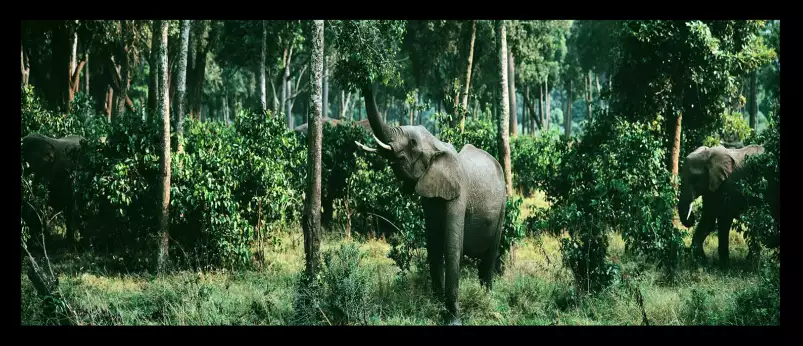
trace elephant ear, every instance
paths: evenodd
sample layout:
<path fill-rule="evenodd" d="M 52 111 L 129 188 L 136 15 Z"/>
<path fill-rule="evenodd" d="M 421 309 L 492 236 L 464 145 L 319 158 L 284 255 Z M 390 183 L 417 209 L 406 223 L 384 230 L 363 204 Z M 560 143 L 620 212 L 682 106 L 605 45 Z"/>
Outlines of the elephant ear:
<path fill-rule="evenodd" d="M 730 154 L 727 150 L 712 150 L 711 154 L 707 162 L 707 166 L 709 177 L 709 189 L 713 192 L 718 190 L 721 185 L 731 174 L 736 165 L 735 159 Z"/>
<path fill-rule="evenodd" d="M 447 152 L 438 152 L 431 160 L 429 168 L 424 175 L 420 178 L 415 187 L 416 193 L 425 198 L 433 198 L 438 197 L 447 200 L 451 200 L 459 196 L 460 192 L 460 167 L 457 158 L 454 154 Z"/>

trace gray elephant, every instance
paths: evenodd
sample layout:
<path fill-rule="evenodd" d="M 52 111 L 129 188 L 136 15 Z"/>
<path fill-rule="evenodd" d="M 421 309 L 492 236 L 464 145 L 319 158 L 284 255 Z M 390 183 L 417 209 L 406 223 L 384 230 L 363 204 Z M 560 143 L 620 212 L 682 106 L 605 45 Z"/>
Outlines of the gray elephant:
<path fill-rule="evenodd" d="M 72 135 L 61 138 L 52 138 L 34 133 L 22 138 L 22 158 L 29 166 L 28 170 L 33 173 L 34 179 L 41 181 L 48 187 L 49 193 L 48 203 L 57 212 L 62 211 L 65 215 L 67 242 L 75 246 L 75 232 L 79 223 L 76 199 L 74 195 L 74 186 L 70 174 L 75 168 L 81 148 L 82 136 Z"/>
<path fill-rule="evenodd" d="M 750 145 L 737 149 L 731 149 L 721 146 L 711 147 L 701 146 L 687 156 L 684 161 L 681 173 L 681 190 L 677 207 L 681 223 L 688 228 L 695 224 L 695 217 L 691 205 L 693 201 L 702 196 L 703 200 L 703 207 L 701 221 L 693 236 L 692 249 L 694 255 L 701 258 L 705 258 L 702 245 L 706 237 L 715 227 L 718 231 L 718 248 L 720 266 L 724 269 L 728 268 L 729 246 L 729 233 L 733 219 L 738 217 L 746 209 L 748 202 L 747 197 L 740 193 L 736 182 L 744 176 L 743 163 L 747 156 L 761 154 L 765 151 L 762 145 Z"/>
<path fill-rule="evenodd" d="M 378 154 L 388 160 L 396 177 L 402 181 L 404 192 L 421 195 L 425 219 L 427 251 L 433 290 L 440 299 L 443 295 L 445 282 L 445 305 L 451 315 L 449 323 L 453 325 L 461 325 L 458 303 L 460 264 L 463 255 L 479 260 L 479 277 L 486 290 L 491 291 L 494 272 L 500 267 L 499 249 L 506 204 L 506 189 L 503 169 L 497 160 L 485 151 L 467 143 L 458 153 L 451 144 L 442 142 L 421 126 L 389 126 L 383 122 L 378 112 L 371 87 L 363 87 L 368 117 L 378 148 L 373 148 L 357 143 L 363 150 Z"/>

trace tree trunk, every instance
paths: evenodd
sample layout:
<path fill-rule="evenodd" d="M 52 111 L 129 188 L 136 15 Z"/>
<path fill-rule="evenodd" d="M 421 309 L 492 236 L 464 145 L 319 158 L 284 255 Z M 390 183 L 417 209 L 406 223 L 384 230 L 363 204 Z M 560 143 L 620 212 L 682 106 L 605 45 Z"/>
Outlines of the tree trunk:
<path fill-rule="evenodd" d="M 22 85 L 23 87 L 27 88 L 30 74 L 30 66 L 29 57 L 26 53 L 25 47 L 21 43 L 21 63 Z"/>
<path fill-rule="evenodd" d="M 509 89 L 508 80 L 508 67 L 507 65 L 508 59 L 506 36 L 506 28 L 504 20 L 498 20 L 496 24 L 500 80 L 499 85 L 501 93 L 501 97 L 499 102 L 500 108 L 500 120 L 497 122 L 500 135 L 500 153 L 502 157 L 506 181 L 507 196 L 513 196 L 511 169 L 511 162 L 509 140 L 508 127 L 510 114 L 509 105 L 509 97 L 508 93 Z"/>
<path fill-rule="evenodd" d="M 293 117 L 291 113 L 290 99 L 292 89 L 291 88 L 292 86 L 290 76 L 291 78 L 291 67 L 293 52 L 293 48 L 290 44 L 289 52 L 285 61 L 284 68 L 284 72 L 282 80 L 284 85 L 283 94 L 283 109 L 287 118 L 289 128 L 292 129 L 294 121 Z"/>
<path fill-rule="evenodd" d="M 544 128 L 546 132 L 547 130 L 548 132 L 551 121 L 551 97 L 548 85 L 548 76 L 547 74 L 545 85 L 545 107 L 544 112 L 545 124 Z"/>
<path fill-rule="evenodd" d="M 70 64 L 69 68 L 70 74 L 71 77 L 74 74 L 78 65 L 77 64 L 78 59 L 77 54 L 77 47 L 78 41 L 77 32 L 72 32 L 71 43 Z"/>
<path fill-rule="evenodd" d="M 324 119 L 328 119 L 329 109 L 329 101 L 328 103 L 329 96 L 328 73 L 327 60 L 325 54 L 323 57 L 323 65 L 322 88 L 322 116 Z"/>
<path fill-rule="evenodd" d="M 313 29 L 312 46 L 312 89 L 310 95 L 312 106 L 312 112 L 310 116 L 308 141 L 308 178 L 305 208 L 305 215 L 303 226 L 305 244 L 306 266 L 306 271 L 309 277 L 315 277 L 319 267 L 320 233 L 321 186 L 322 146 L 322 128 L 321 109 L 323 58 L 323 20 L 315 20 Z"/>
<path fill-rule="evenodd" d="M 112 86 L 108 86 L 107 89 L 106 96 L 106 100 L 105 111 L 109 122 L 111 123 L 112 119 L 113 99 L 114 101 L 113 97 L 114 91 Z"/>
<path fill-rule="evenodd" d="M 529 97 L 529 87 L 525 87 L 524 96 L 524 103 L 522 109 L 522 134 L 525 135 L 528 133 L 528 124 L 529 119 L 528 118 L 529 116 L 528 107 L 526 106 L 527 100 Z"/>
<path fill-rule="evenodd" d="M 546 118 L 544 114 L 545 114 L 544 109 L 544 84 L 542 83 L 540 84 L 539 97 L 539 101 L 538 110 L 540 122 L 540 127 L 543 132 L 545 129 Z"/>
<path fill-rule="evenodd" d="M 169 260 L 169 227 L 170 223 L 169 216 L 170 188 L 171 171 L 170 146 L 170 119 L 168 113 L 169 104 L 167 96 L 168 88 L 168 80 L 167 76 L 168 62 L 167 54 L 168 34 L 168 21 L 156 20 L 154 22 L 153 34 L 158 37 L 157 44 L 152 50 L 158 64 L 155 66 L 159 76 L 158 85 L 158 113 L 161 118 L 161 144 L 162 148 L 160 157 L 161 185 L 161 204 L 160 227 L 161 236 L 157 263 L 159 272 L 163 272 L 166 268 Z"/>
<path fill-rule="evenodd" d="M 681 138 L 681 131 L 682 113 L 679 112 L 676 118 L 674 129 L 674 137 L 673 144 L 671 152 L 672 157 L 671 160 L 671 170 L 673 181 L 673 188 L 677 193 L 678 187 L 679 159 L 680 152 Z"/>
<path fill-rule="evenodd" d="M 585 74 L 585 81 L 586 97 L 587 113 L 587 117 L 590 119 L 592 116 L 592 98 L 591 91 L 592 93 L 591 85 L 591 81 L 590 70 L 589 72 Z"/>
<path fill-rule="evenodd" d="M 128 24 L 125 20 L 121 20 L 119 24 L 120 30 L 120 39 L 118 53 L 120 69 L 120 82 L 116 97 L 115 107 L 113 111 L 112 121 L 122 116 L 126 110 L 126 105 L 127 91 L 130 81 L 130 72 L 128 54 L 128 34 L 129 28 Z"/>
<path fill-rule="evenodd" d="M 516 99 L 515 76 L 514 58 L 512 52 L 508 51 L 507 53 L 508 57 L 508 78 L 509 92 L 510 112 L 509 132 L 512 139 L 517 136 L 518 129 L 517 108 Z"/>
<path fill-rule="evenodd" d="M 751 72 L 750 81 L 750 108 L 749 125 L 752 130 L 756 132 L 757 114 L 758 103 L 757 100 L 757 70 L 755 69 Z"/>
<path fill-rule="evenodd" d="M 572 128 L 571 124 L 572 120 L 572 80 L 568 80 L 567 97 L 567 103 L 566 107 L 567 109 L 566 113 L 564 117 L 564 129 L 566 138 L 568 141 L 571 137 L 571 132 Z"/>
<path fill-rule="evenodd" d="M 471 75 L 473 63 L 473 57 L 476 34 L 476 20 L 472 20 L 472 32 L 469 45 L 469 51 L 465 84 L 465 85 L 462 97 L 461 132 L 464 127 L 466 113 L 468 105 L 468 97 L 470 89 Z"/>
<path fill-rule="evenodd" d="M 258 71 L 259 71 L 259 98 L 262 112 L 268 109 L 267 108 L 266 71 L 265 73 L 266 59 L 267 31 L 267 25 L 265 20 L 262 20 L 261 50 L 261 52 Z"/>
<path fill-rule="evenodd" d="M 50 84 L 53 86 L 47 88 L 52 90 L 50 93 L 50 107 L 55 108 L 68 109 L 73 94 L 71 80 L 72 74 L 71 61 L 73 30 L 72 26 L 58 30 L 53 30 L 51 37 L 51 77 Z"/>
<path fill-rule="evenodd" d="M 90 77 L 89 56 L 89 51 L 88 48 L 85 52 L 85 56 L 86 62 L 84 69 L 84 92 L 86 95 L 90 95 Z"/>
<path fill-rule="evenodd" d="M 601 95 L 601 86 L 599 80 L 599 74 L 595 73 L 594 74 L 594 75 L 596 86 L 598 92 L 598 96 Z"/>
<path fill-rule="evenodd" d="M 180 38 L 178 60 L 178 67 L 176 83 L 177 83 L 177 92 L 175 102 L 176 115 L 177 123 L 176 128 L 179 139 L 183 138 L 183 130 L 185 113 L 186 111 L 185 104 L 187 85 L 187 74 L 189 38 L 191 20 L 182 20 L 180 30 Z M 181 141 L 179 141 L 177 147 L 178 153 L 183 153 L 184 149 Z"/>

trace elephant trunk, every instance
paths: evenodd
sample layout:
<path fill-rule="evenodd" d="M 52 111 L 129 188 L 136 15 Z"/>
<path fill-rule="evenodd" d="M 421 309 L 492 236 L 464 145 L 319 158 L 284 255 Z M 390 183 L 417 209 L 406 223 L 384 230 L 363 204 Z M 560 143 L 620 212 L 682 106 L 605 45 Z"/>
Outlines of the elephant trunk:
<path fill-rule="evenodd" d="M 377 139 L 381 142 L 388 143 L 393 141 L 394 137 L 394 129 L 386 124 L 384 122 L 380 116 L 378 110 L 373 93 L 372 86 L 368 84 L 362 87 L 362 92 L 364 97 L 367 115 L 372 131 Z"/>

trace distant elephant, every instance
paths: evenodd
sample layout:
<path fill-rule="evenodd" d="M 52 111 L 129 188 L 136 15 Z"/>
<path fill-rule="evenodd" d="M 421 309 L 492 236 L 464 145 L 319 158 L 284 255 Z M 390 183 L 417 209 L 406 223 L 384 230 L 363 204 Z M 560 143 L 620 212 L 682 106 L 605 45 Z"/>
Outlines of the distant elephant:
<path fill-rule="evenodd" d="M 465 255 L 479 260 L 479 279 L 488 292 L 492 289 L 493 275 L 500 267 L 499 248 L 506 207 L 506 190 L 504 172 L 498 161 L 485 151 L 467 143 L 458 153 L 451 144 L 442 142 L 420 125 L 389 126 L 383 122 L 378 112 L 371 87 L 363 87 L 368 117 L 375 141 L 381 148 L 370 148 L 360 143 L 356 143 L 365 151 L 377 153 L 389 161 L 396 177 L 403 182 L 403 192 L 421 195 L 425 219 L 427 251 L 433 290 L 440 299 L 443 295 L 444 281 L 444 256 L 445 260 L 445 305 L 451 316 L 449 323 L 453 325 L 461 325 L 458 304 L 458 294 L 461 258 Z"/>
<path fill-rule="evenodd" d="M 333 217 L 333 204 L 334 200 L 343 197 L 344 191 L 347 184 L 347 179 L 350 172 L 343 172 L 338 165 L 332 169 L 329 177 L 327 189 L 326 189 L 321 201 L 323 212 L 321 216 L 321 222 L 324 227 L 330 227 Z M 370 125 L 367 119 L 348 123 L 341 120 L 327 117 L 322 123 L 329 123 L 336 126 L 346 124 L 363 127 L 370 132 Z M 295 132 L 302 135 L 306 135 L 308 130 L 308 123 L 304 123 L 294 128 Z M 355 150 L 352 148 L 339 148 L 342 150 Z"/>
<path fill-rule="evenodd" d="M 681 223 L 688 228 L 695 224 L 695 217 L 691 205 L 693 201 L 702 195 L 703 201 L 703 208 L 701 221 L 693 236 L 692 249 L 694 255 L 701 258 L 705 258 L 702 245 L 706 237 L 716 226 L 719 240 L 718 249 L 720 262 L 720 266 L 724 269 L 728 267 L 729 246 L 729 233 L 733 219 L 738 217 L 746 209 L 748 202 L 747 197 L 740 193 L 736 182 L 744 176 L 743 169 L 743 163 L 747 156 L 762 154 L 765 149 L 760 145 L 749 145 L 739 149 L 729 149 L 722 146 L 711 147 L 701 146 L 687 156 L 684 161 L 681 173 L 681 191 L 677 207 Z"/>
<path fill-rule="evenodd" d="M 74 193 L 74 186 L 70 174 L 76 167 L 79 153 L 81 149 L 82 136 L 72 135 L 61 138 L 52 138 L 38 134 L 31 134 L 22 138 L 22 157 L 30 166 L 30 170 L 35 179 L 42 181 L 48 187 L 49 193 L 48 203 L 56 212 L 63 211 L 66 222 L 66 232 L 68 244 L 75 245 L 75 232 L 79 223 L 76 199 Z"/>

